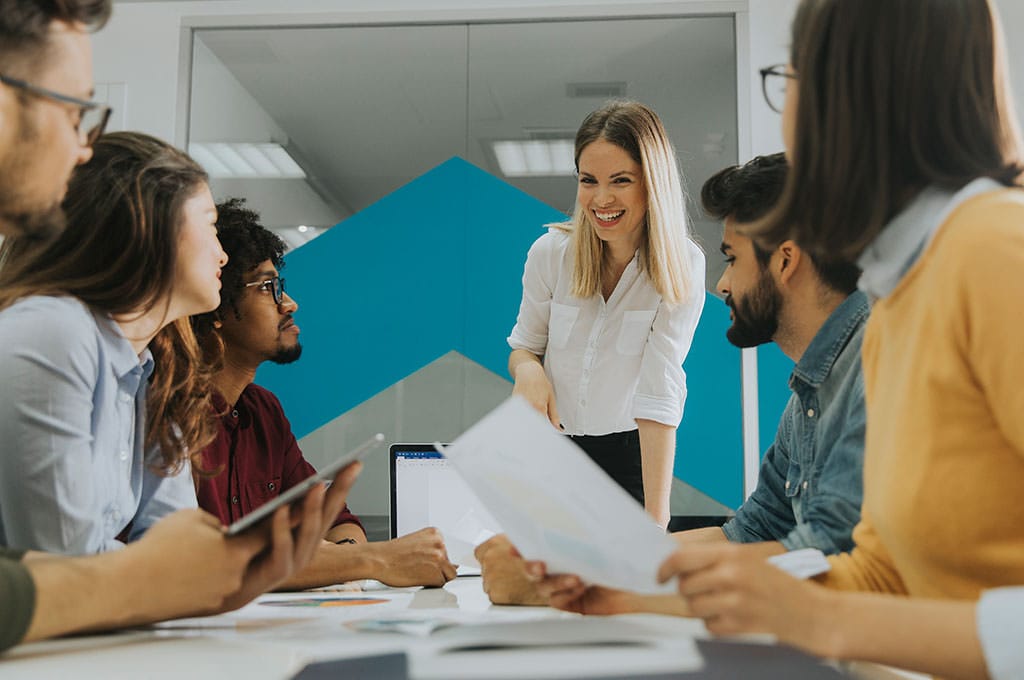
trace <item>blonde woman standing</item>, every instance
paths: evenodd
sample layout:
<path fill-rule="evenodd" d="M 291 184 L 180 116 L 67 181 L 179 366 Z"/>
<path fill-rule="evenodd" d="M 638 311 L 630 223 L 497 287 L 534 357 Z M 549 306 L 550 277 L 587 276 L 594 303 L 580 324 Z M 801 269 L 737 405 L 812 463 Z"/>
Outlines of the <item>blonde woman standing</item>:
<path fill-rule="evenodd" d="M 515 382 L 514 389 L 571 438 L 663 526 L 668 524 L 676 429 L 682 416 L 687 387 L 682 367 L 702 310 L 704 297 L 704 255 L 690 237 L 680 176 L 674 150 L 656 113 L 640 103 L 616 101 L 588 115 L 577 132 L 574 153 L 578 179 L 576 206 L 570 222 L 554 225 L 529 250 L 523 278 L 524 293 L 517 321 L 508 340 L 512 349 L 508 368 Z"/>

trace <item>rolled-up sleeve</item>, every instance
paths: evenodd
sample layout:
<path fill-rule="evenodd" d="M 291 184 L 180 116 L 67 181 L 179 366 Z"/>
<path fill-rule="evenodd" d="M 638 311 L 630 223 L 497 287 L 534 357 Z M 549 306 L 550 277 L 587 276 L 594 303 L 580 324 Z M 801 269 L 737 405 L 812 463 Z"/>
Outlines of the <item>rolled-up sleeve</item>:
<path fill-rule="evenodd" d="M 560 264 L 561 249 L 558 245 L 565 245 L 566 235 L 554 230 L 536 240 L 528 252 L 523 277 L 523 295 L 516 323 L 507 341 L 511 349 L 523 349 L 539 356 L 546 354 L 551 302 Z"/>
<path fill-rule="evenodd" d="M 1024 619 L 1021 615 L 1024 610 L 1024 587 L 1010 587 L 985 591 L 982 595 L 977 607 L 977 629 L 990 677 L 994 680 L 1016 680 L 1024 676 Z"/>
<path fill-rule="evenodd" d="M 97 382 L 99 349 L 94 322 L 82 306 L 59 298 L 34 298 L 7 309 L 0 317 L 0 405 L 0 436 L 5 452 L 0 458 L 0 517 L 4 542 L 12 546 L 69 554 L 94 553 L 119 547 L 119 542 L 106 540 L 95 512 L 97 505 L 92 477 L 92 446 L 93 390 Z"/>
<path fill-rule="evenodd" d="M 639 379 L 633 403 L 632 416 L 636 419 L 650 420 L 674 427 L 681 421 L 686 397 L 686 379 L 682 365 L 689 351 L 703 308 L 705 298 L 704 279 L 705 264 L 703 255 L 695 244 L 690 243 L 691 276 L 689 298 L 682 303 L 670 305 L 662 301 L 658 307 L 641 361 Z"/>

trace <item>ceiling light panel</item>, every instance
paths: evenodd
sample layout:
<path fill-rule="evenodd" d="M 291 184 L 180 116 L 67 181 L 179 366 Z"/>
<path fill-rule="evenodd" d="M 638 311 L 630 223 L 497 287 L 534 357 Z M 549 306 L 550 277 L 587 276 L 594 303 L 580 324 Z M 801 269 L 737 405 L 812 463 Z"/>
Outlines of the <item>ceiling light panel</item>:
<path fill-rule="evenodd" d="M 189 153 L 207 172 L 213 179 L 260 178 L 291 179 L 301 179 L 306 177 L 306 173 L 281 145 L 274 143 L 237 143 L 215 142 L 196 142 L 189 145 Z"/>

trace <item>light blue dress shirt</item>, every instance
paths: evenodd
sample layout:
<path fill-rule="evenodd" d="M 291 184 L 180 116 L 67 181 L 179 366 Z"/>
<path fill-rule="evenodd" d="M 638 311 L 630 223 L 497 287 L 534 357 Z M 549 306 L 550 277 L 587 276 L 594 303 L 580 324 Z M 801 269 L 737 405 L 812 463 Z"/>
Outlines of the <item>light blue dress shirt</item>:
<path fill-rule="evenodd" d="M 722 529 L 728 539 L 735 542 L 780 541 L 787 550 L 817 548 L 828 555 L 852 549 L 852 532 L 860 518 L 864 442 L 866 419 L 860 353 L 869 307 L 865 294 L 856 290 L 833 311 L 809 344 L 790 376 L 789 385 L 793 392 L 780 419 L 776 437 L 762 459 L 757 487 Z"/>
<path fill-rule="evenodd" d="M 176 476 L 164 478 L 150 469 L 160 459 L 157 446 L 148 455 L 144 448 L 146 391 L 154 360 L 147 349 L 138 356 L 114 320 L 71 297 L 37 296 L 23 299 L 0 313 L 0 545 L 68 554 L 87 554 L 116 549 L 124 545 L 116 538 L 129 526 L 128 541 L 138 537 L 159 518 L 178 508 L 197 507 L 189 466 Z"/>
<path fill-rule="evenodd" d="M 977 624 L 979 636 L 990 675 L 993 680 L 1018 680 L 1024 676 L 1024 593 L 1024 587 L 1007 587 L 990 590 L 983 593 L 977 608 Z"/>

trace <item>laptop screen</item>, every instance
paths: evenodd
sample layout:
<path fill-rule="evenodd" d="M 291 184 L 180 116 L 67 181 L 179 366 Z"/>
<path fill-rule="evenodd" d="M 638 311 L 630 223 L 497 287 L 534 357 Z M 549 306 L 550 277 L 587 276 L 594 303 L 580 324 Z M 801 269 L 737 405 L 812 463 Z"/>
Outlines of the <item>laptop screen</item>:
<path fill-rule="evenodd" d="M 475 543 L 486 539 L 491 534 L 499 531 L 497 522 L 482 506 L 475 495 L 445 458 L 430 444 L 392 444 L 391 449 L 391 534 L 393 539 L 432 525 L 440 530 L 448 543 L 458 542 Z"/>

